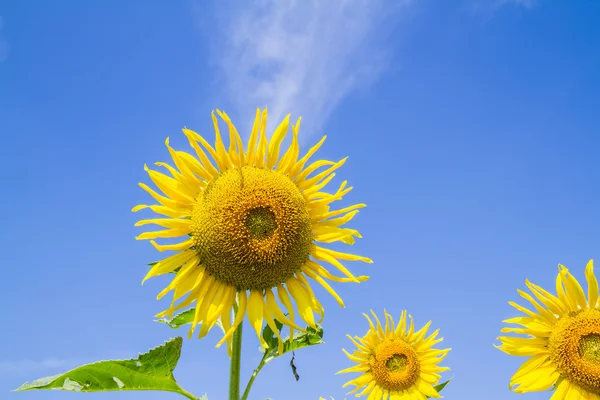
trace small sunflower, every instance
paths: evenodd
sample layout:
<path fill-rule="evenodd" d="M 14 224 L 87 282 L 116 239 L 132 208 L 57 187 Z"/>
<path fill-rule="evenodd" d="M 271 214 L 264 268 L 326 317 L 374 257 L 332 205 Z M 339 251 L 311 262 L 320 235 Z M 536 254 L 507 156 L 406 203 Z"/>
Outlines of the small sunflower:
<path fill-rule="evenodd" d="M 538 286 L 526 280 L 526 285 L 536 298 L 519 289 L 518 294 L 533 305 L 534 311 L 512 302 L 508 303 L 526 315 L 509 319 L 502 322 L 521 326 L 502 328 L 501 332 L 521 334 L 527 337 L 503 336 L 498 338 L 501 342 L 499 349 L 510 355 L 529 357 L 511 378 L 510 387 L 515 392 L 521 393 L 555 389 L 550 400 L 600 400 L 600 305 L 598 294 L 598 283 L 593 270 L 593 260 L 589 260 L 585 271 L 588 287 L 587 296 L 579 283 L 563 265 L 559 265 L 559 271 L 556 281 L 557 297 Z"/>
<path fill-rule="evenodd" d="M 364 337 L 348 337 L 358 348 L 351 354 L 343 350 L 349 359 L 358 364 L 337 373 L 359 372 L 363 374 L 347 383 L 342 387 L 352 385 L 356 387 L 347 394 L 352 394 L 358 392 L 357 397 L 368 395 L 368 399 L 377 400 L 383 399 L 398 400 L 420 400 L 428 397 L 439 398 L 443 397 L 433 388 L 438 384 L 440 377 L 439 373 L 450 369 L 438 365 L 451 349 L 435 349 L 431 347 L 444 339 L 436 337 L 439 331 L 438 329 L 425 339 L 431 321 L 415 333 L 412 316 L 408 315 L 408 321 L 406 311 L 402 311 L 397 327 L 392 317 L 384 310 L 385 320 L 385 328 L 383 328 L 376 314 L 371 311 L 376 323 L 376 327 L 367 314 L 362 314 L 367 318 L 370 328 Z"/>
<path fill-rule="evenodd" d="M 264 320 L 281 340 L 274 318 L 290 328 L 290 339 L 294 329 L 302 329 L 296 324 L 295 315 L 299 315 L 308 325 L 315 327 L 315 313 L 322 318 L 325 312 L 314 294 L 307 277 L 319 283 L 343 306 L 342 300 L 326 281 L 357 282 L 367 280 L 366 276 L 355 277 L 339 260 L 358 260 L 372 263 L 370 259 L 325 248 L 320 245 L 335 242 L 353 244 L 355 237 L 361 237 L 358 231 L 344 227 L 365 204 L 358 204 L 335 210 L 330 205 L 352 190 L 345 180 L 333 194 L 323 190 L 347 159 L 336 162 L 321 160 L 308 163 L 309 159 L 323 144 L 325 136 L 300 159 L 298 137 L 300 118 L 292 128 L 293 135 L 290 147 L 284 152 L 280 148 L 290 126 L 289 114 L 276 129 L 269 142 L 266 132 L 267 111 L 258 109 L 246 151 L 238 133 L 227 114 L 216 111 L 229 128 L 229 148 L 225 147 L 219 129 L 217 117 L 212 113 L 216 138 L 214 148 L 199 134 L 184 128 L 183 132 L 195 154 L 175 150 L 165 141 L 175 167 L 161 162 L 155 164 L 165 168 L 169 175 L 144 167 L 153 182 L 163 194 L 158 193 L 144 184 L 139 185 L 160 204 L 135 206 L 133 212 L 147 208 L 167 218 L 146 219 L 137 222 L 135 226 L 156 225 L 167 229 L 141 233 L 136 239 L 149 239 L 157 250 L 175 252 L 154 265 L 143 280 L 176 271 L 171 283 L 158 295 L 158 300 L 169 292 L 175 291 L 171 306 L 156 317 L 173 316 L 174 312 L 195 303 L 195 315 L 189 335 L 200 325 L 199 337 L 204 337 L 219 319 L 226 332 L 217 347 L 226 342 L 231 343 L 232 334 L 246 315 L 263 346 L 268 347 L 261 335 Z M 182 242 L 158 245 L 153 239 L 168 239 L 182 237 Z M 329 263 L 345 276 L 335 276 L 321 263 Z M 234 305 L 238 311 L 231 317 Z"/>

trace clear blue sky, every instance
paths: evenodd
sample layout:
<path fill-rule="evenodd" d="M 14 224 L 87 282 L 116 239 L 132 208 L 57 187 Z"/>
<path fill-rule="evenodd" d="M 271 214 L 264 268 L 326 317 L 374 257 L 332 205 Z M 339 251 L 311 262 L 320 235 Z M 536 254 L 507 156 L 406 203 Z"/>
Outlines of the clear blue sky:
<path fill-rule="evenodd" d="M 166 136 L 179 148 L 186 148 L 180 130 L 184 125 L 213 138 L 210 110 L 221 107 L 247 133 L 255 107 L 269 105 L 274 114 L 303 114 L 304 151 L 324 133 L 329 137 L 319 156 L 331 159 L 351 157 L 338 175 L 356 187 L 345 203 L 368 203 L 353 224 L 365 237 L 351 249 L 374 259 L 375 264 L 349 264 L 352 271 L 373 276 L 368 283 L 334 285 L 348 306 L 342 310 L 324 290 L 317 290 L 326 308 L 325 345 L 296 353 L 301 381 L 295 383 L 286 358 L 272 363 L 259 375 L 251 399 L 316 399 L 320 395 L 344 398 L 343 383 L 351 376 L 335 376 L 334 372 L 350 365 L 340 348 L 352 348 L 344 334 L 363 334 L 367 326 L 361 313 L 371 308 L 380 313 L 384 307 L 396 316 L 406 307 L 420 326 L 431 319 L 453 349 L 445 361 L 455 378 L 445 391 L 446 399 L 521 399 L 508 391 L 508 380 L 522 361 L 492 348 L 504 319 L 518 314 L 507 305 L 527 278 L 552 290 L 558 263 L 566 264 L 579 279 L 589 258 L 600 259 L 600 169 L 597 159 L 600 147 L 600 1 L 540 0 L 533 2 L 423 0 L 392 9 L 384 2 L 359 2 L 340 11 L 334 5 L 291 7 L 162 1 L 47 2 L 24 0 L 0 3 L 0 144 L 3 218 L 0 343 L 0 394 L 1 399 L 175 399 L 178 395 L 166 393 L 69 394 L 62 392 L 8 392 L 28 380 L 58 373 L 80 364 L 107 358 L 129 358 L 179 333 L 152 321 L 168 302 L 154 299 L 167 280 L 156 278 L 140 286 L 147 264 L 159 256 L 147 242 L 137 242 L 131 206 L 150 201 L 136 183 L 147 179 L 142 164 L 167 160 Z M 186 341 L 176 376 L 184 388 L 217 400 L 226 398 L 228 359 L 223 349 L 213 349 L 220 334 L 215 330 L 205 340 Z M 246 335 L 243 380 L 259 358 L 256 338 Z M 549 399 L 548 393 L 525 395 L 530 400 Z"/>

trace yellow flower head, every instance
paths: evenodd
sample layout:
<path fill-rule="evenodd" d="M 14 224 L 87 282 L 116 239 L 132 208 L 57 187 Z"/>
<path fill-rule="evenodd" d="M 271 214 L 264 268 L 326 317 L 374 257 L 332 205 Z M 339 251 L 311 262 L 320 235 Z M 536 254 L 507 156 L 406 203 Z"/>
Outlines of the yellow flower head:
<path fill-rule="evenodd" d="M 364 337 L 346 335 L 358 348 L 351 354 L 343 350 L 349 359 L 358 364 L 337 373 L 359 372 L 360 376 L 346 383 L 343 387 L 350 385 L 356 386 L 349 394 L 359 392 L 356 397 L 365 396 L 372 400 L 388 399 L 393 400 L 424 400 L 427 396 L 435 398 L 443 397 L 433 388 L 438 384 L 440 377 L 439 373 L 450 369 L 438 365 L 451 349 L 435 349 L 431 347 L 444 339 L 436 338 L 439 330 L 426 337 L 431 321 L 426 324 L 423 328 L 415 332 L 412 316 L 407 316 L 406 311 L 402 311 L 397 327 L 392 317 L 384 310 L 385 320 L 385 327 L 382 326 L 376 314 L 371 311 L 376 322 L 375 326 L 367 314 L 362 314 L 367 318 L 370 328 Z"/>
<path fill-rule="evenodd" d="M 157 317 L 172 316 L 174 312 L 195 303 L 195 316 L 189 335 L 201 324 L 199 337 L 204 337 L 219 319 L 226 332 L 217 347 L 226 341 L 230 342 L 234 331 L 246 315 L 263 346 L 267 346 L 260 334 L 264 320 L 280 338 L 274 319 L 290 327 L 291 338 L 294 329 L 300 329 L 294 316 L 299 315 L 309 325 L 315 327 L 315 313 L 323 318 L 323 307 L 315 297 L 307 277 L 317 281 L 343 306 L 343 301 L 324 279 L 342 282 L 358 282 L 366 280 L 366 276 L 354 277 L 339 260 L 360 260 L 371 263 L 370 259 L 320 247 L 324 243 L 341 242 L 352 245 L 355 237 L 361 237 L 358 231 L 344 227 L 365 204 L 358 204 L 338 210 L 331 209 L 331 204 L 340 199 L 352 189 L 343 182 L 337 191 L 330 193 L 323 190 L 335 175 L 334 171 L 344 164 L 345 159 L 338 162 L 321 160 L 309 163 L 309 159 L 323 144 L 325 137 L 304 156 L 299 158 L 298 132 L 301 119 L 292 127 L 293 137 L 290 146 L 285 152 L 279 148 L 288 131 L 289 114 L 276 129 L 269 142 L 266 132 L 267 109 L 257 112 L 247 149 L 243 147 L 241 138 L 227 114 L 216 111 L 228 127 L 229 145 L 226 149 L 220 133 L 217 117 L 212 114 L 216 137 L 214 148 L 201 136 L 189 129 L 182 129 L 196 155 L 172 149 L 167 138 L 166 145 L 175 165 L 155 163 L 168 171 L 168 175 L 144 167 L 162 195 L 144 184 L 139 184 L 160 204 L 135 206 L 133 212 L 148 208 L 166 218 L 140 220 L 135 226 L 157 225 L 167 229 L 142 233 L 136 239 L 149 239 L 157 250 L 175 252 L 153 266 L 144 279 L 176 271 L 171 283 L 158 295 L 159 299 L 169 292 L 175 291 L 171 306 Z M 153 239 L 168 239 L 184 237 L 179 243 L 158 245 Z M 332 275 L 322 263 L 328 263 L 342 272 L 342 277 Z M 234 303 L 239 310 L 231 319 Z"/>
<path fill-rule="evenodd" d="M 587 296 L 579 283 L 563 265 L 559 265 L 559 271 L 556 281 L 556 296 L 526 280 L 526 285 L 536 298 L 519 289 L 520 296 L 532 304 L 534 311 L 512 302 L 508 303 L 526 315 L 509 319 L 502 322 L 521 326 L 502 328 L 501 332 L 510 332 L 526 336 L 503 336 L 498 338 L 501 342 L 499 349 L 511 355 L 530 357 L 511 378 L 510 387 L 516 392 L 521 393 L 546 390 L 555 387 L 551 400 L 600 400 L 600 305 L 598 301 L 598 283 L 593 270 L 593 260 L 589 260 L 585 272 L 588 285 Z"/>

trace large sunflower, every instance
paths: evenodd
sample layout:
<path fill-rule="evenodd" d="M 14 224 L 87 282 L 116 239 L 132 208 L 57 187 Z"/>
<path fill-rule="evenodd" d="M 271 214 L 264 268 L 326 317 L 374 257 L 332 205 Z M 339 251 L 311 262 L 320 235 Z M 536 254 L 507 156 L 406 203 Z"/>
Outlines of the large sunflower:
<path fill-rule="evenodd" d="M 212 117 L 216 136 L 214 148 L 200 135 L 184 127 L 183 131 L 196 155 L 172 149 L 167 138 L 166 145 L 174 163 L 174 167 L 165 163 L 155 163 L 167 170 L 170 176 L 144 167 L 163 196 L 144 184 L 139 185 L 160 204 L 135 206 L 133 212 L 148 208 L 166 218 L 140 220 L 135 226 L 157 225 L 167 229 L 142 233 L 136 239 L 149 239 L 158 251 L 174 251 L 174 253 L 155 264 L 145 278 L 176 272 L 170 284 L 158 295 L 159 299 L 169 292 L 175 291 L 171 306 L 156 317 L 172 316 L 174 312 L 195 303 L 195 314 L 189 336 L 200 323 L 199 337 L 205 336 L 220 318 L 225 333 L 217 347 L 226 341 L 230 342 L 234 331 L 246 314 L 262 345 L 267 346 L 260 334 L 264 320 L 281 339 L 273 318 L 290 327 L 290 339 L 294 329 L 301 329 L 294 318 L 297 314 L 310 326 L 315 326 L 315 313 L 323 317 L 323 307 L 315 297 L 307 277 L 317 281 L 343 306 L 342 300 L 324 279 L 342 282 L 358 282 L 366 280 L 366 276 L 354 277 L 339 260 L 359 260 L 371 263 L 371 259 L 324 248 L 321 243 L 341 242 L 352 245 L 355 237 L 361 237 L 358 231 L 342 227 L 354 217 L 363 203 L 332 211 L 330 205 L 352 190 L 343 182 L 337 191 L 330 193 L 322 191 L 335 175 L 334 171 L 343 165 L 346 159 L 337 162 L 321 160 L 308 163 L 309 158 L 324 144 L 325 136 L 300 159 L 298 136 L 300 118 L 292 128 L 293 136 L 290 147 L 284 152 L 279 149 L 288 131 L 289 116 L 276 128 L 269 142 L 266 132 L 267 110 L 257 111 L 246 151 L 243 146 L 241 138 L 227 114 L 216 110 L 229 129 L 229 147 L 225 148 L 214 111 Z M 169 238 L 184 237 L 179 243 L 158 245 L 153 239 Z M 322 262 L 328 263 L 343 273 L 343 277 L 332 275 Z M 233 306 L 238 310 L 232 318 Z M 181 302 L 174 303 L 187 294 Z"/>
<path fill-rule="evenodd" d="M 499 349 L 511 355 L 530 357 L 517 371 L 510 380 L 510 389 L 520 393 L 555 389 L 552 400 L 600 400 L 600 306 L 598 292 L 598 283 L 593 270 L 593 260 L 589 260 L 585 272 L 588 285 L 587 298 L 580 284 L 563 265 L 559 265 L 559 271 L 556 281 L 557 297 L 526 280 L 526 284 L 535 297 L 518 289 L 519 294 L 533 305 L 535 312 L 513 302 L 509 302 L 513 307 L 527 315 L 502 321 L 519 327 L 505 327 L 500 331 L 526 335 L 525 337 L 503 336 L 498 338 L 501 342 Z"/>
<path fill-rule="evenodd" d="M 415 333 L 412 316 L 408 315 L 408 321 L 406 311 L 402 311 L 397 327 L 392 317 L 384 310 L 385 320 L 385 328 L 383 328 L 376 314 L 371 311 L 376 323 L 376 327 L 367 314 L 362 314 L 367 318 L 370 328 L 364 337 L 346 335 L 358 348 L 351 354 L 343 350 L 350 360 L 358 364 L 337 373 L 360 372 L 360 376 L 346 383 L 343 387 L 350 385 L 356 386 L 349 394 L 358 393 L 357 397 L 368 395 L 368 399 L 373 400 L 389 399 L 394 400 L 424 400 L 427 396 L 437 398 L 443 397 L 433 388 L 438 384 L 440 377 L 438 373 L 450 369 L 438 365 L 451 349 L 435 349 L 431 347 L 444 339 L 436 337 L 439 331 L 438 329 L 425 339 L 431 321 Z"/>

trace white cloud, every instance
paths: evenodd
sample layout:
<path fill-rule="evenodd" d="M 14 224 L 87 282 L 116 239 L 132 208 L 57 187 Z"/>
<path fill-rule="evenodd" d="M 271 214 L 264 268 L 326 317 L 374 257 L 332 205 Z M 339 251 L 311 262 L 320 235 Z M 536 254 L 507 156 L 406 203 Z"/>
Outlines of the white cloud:
<path fill-rule="evenodd" d="M 7 41 L 5 40 L 3 35 L 4 23 L 2 16 L 0 16 L 0 62 L 1 62 L 5 61 L 8 57 L 9 51 L 9 46 Z"/>
<path fill-rule="evenodd" d="M 303 136 L 319 128 L 342 98 L 354 90 L 372 84 L 389 65 L 393 49 L 387 34 L 393 29 L 398 17 L 411 1 L 385 2 L 381 0 L 262 0 L 251 3 L 219 4 L 211 17 L 202 16 L 202 25 L 211 46 L 211 57 L 225 92 L 223 101 L 233 108 L 232 113 L 245 120 L 252 119 L 256 107 L 269 106 L 270 129 L 288 113 L 292 113 L 292 117 L 303 116 Z"/>

